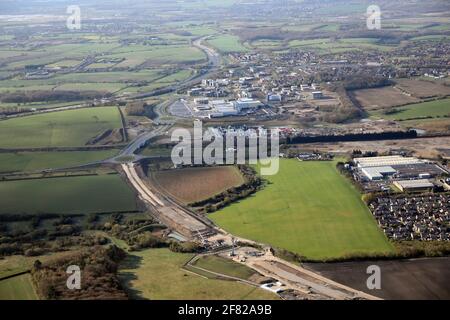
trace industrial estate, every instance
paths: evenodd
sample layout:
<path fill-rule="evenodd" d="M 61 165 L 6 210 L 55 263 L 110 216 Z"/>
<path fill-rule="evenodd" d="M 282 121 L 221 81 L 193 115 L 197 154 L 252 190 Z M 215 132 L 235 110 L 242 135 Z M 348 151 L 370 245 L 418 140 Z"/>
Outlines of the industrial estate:
<path fill-rule="evenodd" d="M 450 2 L 441 0 L 419 1 L 377 1 L 381 13 L 373 19 L 370 1 L 338 0 L 281 1 L 205 0 L 177 1 L 138 0 L 124 7 L 107 0 L 82 1 L 74 7 L 70 1 L 23 1 L 3 0 L 0 7 L 0 300 L 134 300 L 415 300 L 450 299 L 450 13 Z M 174 163 L 173 155 L 179 140 L 172 139 L 181 129 L 192 134 L 201 121 L 200 141 L 187 142 L 189 152 L 209 148 L 208 142 L 228 141 L 214 150 L 218 163 Z M 373 265 L 381 269 L 381 285 L 368 285 Z M 264 175 L 265 161 L 277 159 L 279 166 L 274 174 Z M 81 283 L 68 283 L 72 266 L 79 266 Z M 280 145 L 275 149 L 264 137 L 276 135 Z M 242 154 L 245 162 L 228 160 Z M 239 140 L 248 149 L 239 151 Z M 368 23 L 379 18 L 379 26 Z"/>

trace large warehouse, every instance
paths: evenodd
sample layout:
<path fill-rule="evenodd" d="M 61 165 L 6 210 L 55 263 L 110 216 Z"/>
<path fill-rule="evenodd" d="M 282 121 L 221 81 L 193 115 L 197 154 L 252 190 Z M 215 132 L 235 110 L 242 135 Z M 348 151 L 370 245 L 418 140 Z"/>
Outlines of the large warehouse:
<path fill-rule="evenodd" d="M 383 167 L 397 165 L 408 165 L 426 163 L 423 161 L 413 157 L 391 156 L 381 156 L 379 157 L 375 157 L 355 158 L 354 161 L 356 165 L 360 168 L 375 167 Z"/>
<path fill-rule="evenodd" d="M 432 178 L 448 172 L 438 165 L 429 161 L 417 159 L 413 157 L 391 156 L 383 156 L 379 157 L 355 158 L 354 160 L 361 177 L 366 180 L 373 181 L 378 181 L 390 178 L 398 180 Z"/>
<path fill-rule="evenodd" d="M 412 180 L 396 181 L 394 182 L 394 186 L 398 188 L 400 191 L 405 192 L 427 192 L 431 191 L 435 187 L 433 183 L 426 179 L 421 179 L 419 180 Z"/>

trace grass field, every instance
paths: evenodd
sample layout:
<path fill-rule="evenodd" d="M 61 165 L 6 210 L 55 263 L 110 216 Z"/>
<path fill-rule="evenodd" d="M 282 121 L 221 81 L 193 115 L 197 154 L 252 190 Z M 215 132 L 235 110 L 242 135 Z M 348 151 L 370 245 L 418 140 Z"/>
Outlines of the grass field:
<path fill-rule="evenodd" d="M 119 52 L 103 57 L 106 58 L 125 58 L 125 61 L 120 63 L 115 67 L 134 67 L 146 62 L 157 64 L 159 67 L 161 63 L 184 63 L 201 61 L 205 59 L 205 56 L 203 52 L 195 48 L 187 46 L 149 46 L 146 51 L 128 51 L 128 49 L 124 49 L 116 50 Z"/>
<path fill-rule="evenodd" d="M 72 251 L 68 250 L 70 251 L 65 251 L 48 254 L 35 257 L 30 257 L 22 255 L 18 255 L 8 256 L 3 259 L 0 259 L 0 277 L 6 277 L 30 270 L 33 266 L 34 263 L 37 259 L 43 263 L 50 263 L 60 259 L 69 257 L 73 255 L 76 251 Z"/>
<path fill-rule="evenodd" d="M 276 299 L 277 297 L 273 294 L 251 286 L 235 282 L 221 280 L 207 279 L 184 270 L 180 268 L 193 256 L 189 254 L 174 253 L 167 249 L 151 249 L 135 253 L 127 258 L 121 266 L 119 273 L 122 283 L 131 290 L 133 296 L 143 299 L 162 300 L 170 299 L 179 300 L 187 299 L 192 300 L 222 299 L 227 300 L 258 299 Z"/>
<path fill-rule="evenodd" d="M 105 151 L 56 152 L 31 152 L 9 153 L 0 153 L 0 172 L 14 172 L 18 171 L 27 172 L 47 169 L 52 168 L 65 168 L 84 164 L 109 158 L 115 155 L 119 151 L 115 150 L 107 150 Z"/>
<path fill-rule="evenodd" d="M 83 214 L 93 212 L 105 212 L 132 211 L 136 210 L 135 196 L 124 181 L 117 175 L 100 175 L 96 176 L 68 177 L 0 182 L 0 193 L 2 196 L 0 200 L 0 214 L 10 213 L 11 214 L 20 214 L 25 213 L 29 214 L 48 213 L 66 214 L 71 213 Z"/>
<path fill-rule="evenodd" d="M 229 259 L 226 259 L 219 256 L 213 255 L 208 256 L 204 256 L 198 259 L 193 265 L 213 272 L 222 274 L 242 279 L 247 280 L 251 277 L 257 273 L 244 265 L 240 264 Z"/>
<path fill-rule="evenodd" d="M 159 171 L 153 174 L 153 177 L 160 186 L 177 199 L 187 204 L 192 202 L 204 200 L 222 192 L 230 188 L 244 184 L 244 179 L 238 169 L 232 166 L 223 166 L 221 167 L 189 168 L 174 170 Z"/>
<path fill-rule="evenodd" d="M 119 110 L 115 107 L 101 107 L 57 112 L 12 119 L 0 122 L 0 148 L 50 147 L 69 146 L 83 146 L 92 138 L 109 129 L 120 128 L 121 124 Z"/>
<path fill-rule="evenodd" d="M 17 276 L 12 278 L 0 281 L 0 300 L 38 300 L 38 297 L 33 287 L 31 280 L 31 277 L 28 273 L 23 275 Z"/>
<path fill-rule="evenodd" d="M 281 160 L 279 174 L 267 177 L 269 184 L 254 196 L 214 213 L 209 217 L 217 224 L 233 234 L 292 251 L 312 259 L 320 259 L 344 256 L 348 254 L 384 252 L 392 251 L 392 247 L 376 224 L 368 209 L 362 201 L 360 195 L 346 179 L 340 175 L 335 167 L 335 162 L 300 162 L 296 160 Z"/>
<path fill-rule="evenodd" d="M 94 90 L 96 91 L 114 93 L 128 86 L 127 84 L 121 83 L 101 83 L 94 82 L 90 83 L 69 83 L 63 84 L 54 88 L 54 90 L 61 91 L 90 91 Z"/>
<path fill-rule="evenodd" d="M 402 120 L 415 119 L 423 117 L 431 117 L 435 118 L 439 117 L 450 116 L 450 99 L 445 99 L 441 100 L 438 100 L 415 104 L 408 105 L 403 107 L 397 108 L 398 112 L 391 114 L 387 114 L 375 113 L 372 115 L 386 119 L 395 120 Z"/>
<path fill-rule="evenodd" d="M 384 51 L 391 50 L 395 48 L 394 46 L 388 46 L 382 45 L 378 43 L 379 39 L 375 38 L 346 38 L 335 40 L 328 38 L 321 38 L 323 39 L 301 40 L 293 40 L 289 42 L 289 46 L 294 48 L 299 47 L 312 49 L 320 53 L 335 53 L 352 51 L 359 50 L 377 50 Z"/>
<path fill-rule="evenodd" d="M 16 108 L 18 107 L 22 109 L 34 109 L 55 108 L 69 106 L 76 105 L 81 103 L 84 101 L 74 101 L 70 102 L 39 102 L 25 103 L 18 105 L 20 104 L 14 103 L 0 103 L 0 109 L 5 108 Z"/>
<path fill-rule="evenodd" d="M 247 48 L 240 43 L 239 38 L 239 37 L 232 35 L 219 35 L 221 36 L 216 36 L 214 37 L 210 40 L 207 42 L 218 50 L 223 53 L 244 52 L 248 51 L 248 48 Z"/>
<path fill-rule="evenodd" d="M 283 45 L 283 42 L 281 41 L 272 40 L 268 39 L 259 39 L 261 40 L 252 41 L 250 46 L 262 49 L 274 49 L 278 48 Z"/>

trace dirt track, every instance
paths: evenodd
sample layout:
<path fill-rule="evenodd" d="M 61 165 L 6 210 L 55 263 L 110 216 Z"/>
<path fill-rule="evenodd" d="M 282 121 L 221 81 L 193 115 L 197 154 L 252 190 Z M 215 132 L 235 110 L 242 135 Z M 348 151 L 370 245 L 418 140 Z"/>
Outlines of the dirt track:
<path fill-rule="evenodd" d="M 413 260 L 393 261 L 353 262 L 321 264 L 304 264 L 305 267 L 335 281 L 384 299 L 393 299 L 397 300 L 410 299 L 450 299 L 450 257 L 443 258 L 417 259 Z M 366 286 L 366 281 L 368 277 L 366 270 L 369 265 L 378 265 L 381 269 L 381 290 L 368 290 Z"/>

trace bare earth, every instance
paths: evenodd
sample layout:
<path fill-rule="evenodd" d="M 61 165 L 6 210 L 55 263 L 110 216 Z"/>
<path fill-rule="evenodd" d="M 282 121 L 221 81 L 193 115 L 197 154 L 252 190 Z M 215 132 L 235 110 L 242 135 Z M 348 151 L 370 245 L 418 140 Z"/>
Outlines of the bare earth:
<path fill-rule="evenodd" d="M 383 87 L 381 88 L 364 89 L 352 91 L 352 93 L 356 99 L 361 105 L 365 110 L 373 110 L 392 107 L 402 105 L 419 102 L 421 101 L 404 93 L 400 90 L 393 87 Z"/>
<path fill-rule="evenodd" d="M 450 95 L 450 87 L 440 84 L 429 81 L 424 81 L 409 79 L 400 79 L 396 81 L 397 83 L 397 87 L 409 93 L 415 97 L 421 98 L 425 98 L 437 96 L 443 96 Z"/>
<path fill-rule="evenodd" d="M 442 258 L 420 259 L 397 261 L 346 262 L 342 263 L 320 264 L 304 264 L 305 267 L 333 280 L 356 289 L 379 297 L 385 299 L 393 299 L 397 300 L 410 299 L 450 299 L 450 283 L 448 280 L 450 276 L 450 257 Z M 369 276 L 366 272 L 368 265 L 378 265 L 381 269 L 381 290 L 368 290 L 366 283 Z"/>
<path fill-rule="evenodd" d="M 338 153 L 350 153 L 354 150 L 369 151 L 373 151 L 375 150 L 381 153 L 386 152 L 392 149 L 399 149 L 401 148 L 413 151 L 416 156 L 427 158 L 437 158 L 439 154 L 443 154 L 441 149 L 446 146 L 450 146 L 450 137 L 440 137 L 436 138 L 426 138 L 406 140 L 397 140 L 375 141 L 353 142 L 330 143 L 312 144 L 304 145 L 305 149 L 317 150 Z"/>
<path fill-rule="evenodd" d="M 186 204 L 207 199 L 230 188 L 239 186 L 244 183 L 244 179 L 237 168 L 230 166 L 224 166 L 220 167 L 188 168 L 181 169 L 161 171 L 154 173 L 153 178 L 163 189 L 178 200 Z"/>

